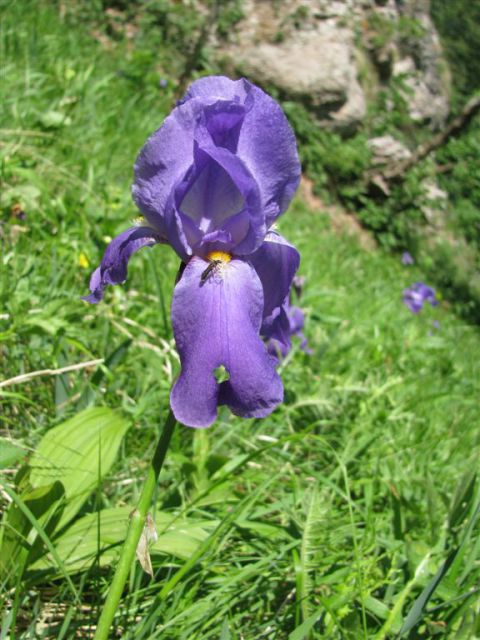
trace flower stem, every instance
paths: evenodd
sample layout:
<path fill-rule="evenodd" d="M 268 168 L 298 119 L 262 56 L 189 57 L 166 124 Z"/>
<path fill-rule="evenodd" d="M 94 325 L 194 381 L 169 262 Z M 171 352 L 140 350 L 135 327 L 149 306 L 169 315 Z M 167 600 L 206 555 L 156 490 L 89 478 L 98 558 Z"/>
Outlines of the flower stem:
<path fill-rule="evenodd" d="M 170 410 L 158 442 L 141 494 L 137 507 L 131 515 L 126 537 L 112 582 L 97 627 L 94 640 L 108 640 L 109 630 L 121 598 L 124 587 L 130 571 L 140 537 L 144 528 L 145 520 L 151 504 L 152 498 L 176 422 L 175 418 Z"/>

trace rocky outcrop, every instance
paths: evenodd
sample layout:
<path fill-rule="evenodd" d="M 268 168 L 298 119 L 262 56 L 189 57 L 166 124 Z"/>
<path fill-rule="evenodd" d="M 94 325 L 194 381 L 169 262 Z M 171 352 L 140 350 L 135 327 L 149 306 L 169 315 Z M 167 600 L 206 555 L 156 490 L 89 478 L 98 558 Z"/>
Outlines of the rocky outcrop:
<path fill-rule="evenodd" d="M 406 34 L 404 38 L 400 38 L 397 48 L 398 52 L 397 59 L 393 67 L 393 77 L 401 76 L 404 80 L 406 89 L 404 94 L 408 104 L 411 117 L 416 121 L 431 125 L 431 129 L 438 129 L 444 124 L 449 112 L 449 78 L 446 65 L 442 57 L 442 52 L 439 38 L 430 16 L 430 0 L 405 0 L 398 2 L 400 9 L 400 19 L 404 21 Z"/>
<path fill-rule="evenodd" d="M 214 42 L 224 61 L 238 72 L 265 86 L 275 86 L 286 97 L 301 101 L 308 107 L 323 126 L 347 133 L 354 132 L 366 116 L 366 97 L 369 93 L 369 85 L 387 85 L 394 78 L 400 78 L 412 118 L 438 126 L 443 123 L 448 112 L 448 97 L 441 71 L 441 52 L 437 34 L 429 16 L 427 0 L 283 0 L 279 2 L 263 0 L 243 0 L 244 17 L 234 28 L 227 42 Z"/>
<path fill-rule="evenodd" d="M 274 85 L 285 95 L 304 102 L 324 125 L 353 131 L 364 118 L 366 109 L 364 94 L 358 81 L 355 61 L 354 34 L 347 24 L 340 21 L 346 19 L 349 10 L 348 3 L 343 1 L 301 3 L 294 0 L 277 3 L 248 0 L 244 4 L 245 20 L 239 25 L 234 42 L 227 47 L 226 51 L 240 71 L 261 84 Z"/>
<path fill-rule="evenodd" d="M 372 166 L 381 166 L 390 164 L 393 162 L 399 162 L 407 159 L 411 157 L 411 153 L 409 149 L 399 141 L 389 135 L 376 137 L 369 140 L 367 144 L 372 154 Z"/>

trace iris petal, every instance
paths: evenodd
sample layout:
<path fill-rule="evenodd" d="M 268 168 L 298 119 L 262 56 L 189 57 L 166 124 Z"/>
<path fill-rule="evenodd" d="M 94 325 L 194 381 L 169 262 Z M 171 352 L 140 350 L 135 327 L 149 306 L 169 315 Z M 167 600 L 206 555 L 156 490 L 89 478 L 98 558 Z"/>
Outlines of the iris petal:
<path fill-rule="evenodd" d="M 157 231 L 149 227 L 132 227 L 123 232 L 113 239 L 106 249 L 100 265 L 92 274 L 89 287 L 91 294 L 83 299 L 91 303 L 99 303 L 102 299 L 105 286 L 122 283 L 126 280 L 128 262 L 132 254 L 145 246 L 151 246 L 165 241 Z"/>
<path fill-rule="evenodd" d="M 300 256 L 296 248 L 292 245 L 282 236 L 274 231 L 270 231 L 265 238 L 264 242 L 256 252 L 249 256 L 249 261 L 254 267 L 262 283 L 264 295 L 264 318 L 271 315 L 274 309 L 282 305 L 290 290 L 293 278 L 299 266 Z"/>
<path fill-rule="evenodd" d="M 183 260 L 192 255 L 192 235 L 198 248 L 198 236 L 220 229 L 230 232 L 236 255 L 248 255 L 259 247 L 268 226 L 285 211 L 299 183 L 300 167 L 294 135 L 279 105 L 260 89 L 244 79 L 233 81 L 225 77 L 214 76 L 196 80 L 162 125 L 146 142 L 135 163 L 135 180 L 132 188 L 134 199 L 152 227 L 163 234 L 166 229 L 168 240 Z"/>
<path fill-rule="evenodd" d="M 258 184 L 242 160 L 228 149 L 214 145 L 210 132 L 203 126 L 199 125 L 195 133 L 194 154 L 194 162 L 176 188 L 175 204 L 178 214 L 174 221 L 183 224 L 188 220 L 193 221 L 203 234 L 222 229 L 228 231 L 232 237 L 232 245 L 237 256 L 252 252 L 261 244 L 266 232 L 265 217 L 262 209 Z M 173 211 L 166 209 L 166 216 L 169 227 L 173 218 Z"/>
<path fill-rule="evenodd" d="M 209 263 L 195 256 L 190 261 L 175 288 L 172 304 L 172 319 L 174 334 L 182 365 L 181 373 L 172 390 L 171 405 L 177 419 L 184 424 L 194 427 L 208 427 L 216 420 L 217 404 L 227 404 L 234 413 L 243 417 L 262 417 L 268 415 L 283 400 L 283 389 L 281 381 L 275 370 L 275 359 L 268 354 L 259 334 L 262 319 L 263 301 L 262 285 L 253 268 L 242 260 L 236 259 L 215 267 L 202 283 L 202 276 Z M 215 377 L 215 369 L 224 366 L 230 378 L 226 381 L 218 383 Z"/>
<path fill-rule="evenodd" d="M 261 334 L 266 340 L 268 352 L 279 358 L 283 358 L 288 354 L 292 347 L 291 336 L 298 336 L 301 340 L 300 346 L 301 350 L 308 354 L 312 354 L 312 350 L 308 346 L 308 342 L 303 332 L 305 318 L 302 310 L 298 307 L 290 305 L 288 297 L 282 306 L 277 308 L 263 321 L 262 325 Z"/>
<path fill-rule="evenodd" d="M 237 147 L 237 154 L 243 159 L 259 184 L 267 226 L 271 226 L 277 217 L 285 212 L 299 184 L 301 171 L 294 134 L 279 104 L 257 86 L 243 80 L 244 84 L 248 86 L 248 95 L 245 101 L 246 114 L 242 126 Z"/>
<path fill-rule="evenodd" d="M 258 182 L 262 197 L 262 209 L 267 217 L 267 226 L 271 225 L 278 216 L 285 212 L 299 184 L 301 170 L 294 135 L 285 115 L 278 103 L 261 89 L 245 79 L 234 81 L 222 76 L 210 76 L 195 81 L 190 87 L 181 103 L 186 105 L 190 102 L 195 101 L 210 103 L 221 98 L 236 102 L 244 108 L 245 114 L 241 124 L 236 150 L 237 155 L 242 158 Z"/>
<path fill-rule="evenodd" d="M 272 313 L 263 320 L 261 331 L 262 336 L 266 339 L 267 349 L 270 354 L 278 358 L 283 358 L 288 354 L 292 347 L 291 338 L 290 323 L 287 311 L 286 303 L 280 307 L 276 307 Z"/>

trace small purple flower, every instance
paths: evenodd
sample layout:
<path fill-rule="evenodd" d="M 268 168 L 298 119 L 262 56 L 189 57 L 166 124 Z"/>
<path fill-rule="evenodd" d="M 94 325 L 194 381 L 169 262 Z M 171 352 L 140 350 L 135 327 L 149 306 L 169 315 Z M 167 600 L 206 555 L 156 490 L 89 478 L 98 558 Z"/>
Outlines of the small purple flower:
<path fill-rule="evenodd" d="M 99 268 L 91 276 L 89 302 L 101 301 L 105 286 L 125 281 L 129 257 L 141 247 L 161 243 L 170 245 L 186 265 L 175 287 L 172 302 L 172 325 L 181 363 L 181 372 L 171 392 L 171 406 L 177 419 L 188 426 L 207 427 L 215 421 L 218 405 L 225 404 L 237 415 L 245 417 L 265 417 L 283 400 L 283 386 L 275 368 L 278 361 L 268 353 L 261 336 L 268 338 L 265 328 L 270 316 L 282 313 L 300 258 L 298 251 L 270 227 L 287 208 L 299 184 L 300 168 L 294 135 L 279 105 L 259 88 L 244 79 L 233 81 L 225 77 L 213 76 L 195 81 L 160 128 L 147 141 L 136 160 L 133 198 L 146 219 L 145 224 L 125 230 L 108 246 Z M 218 383 L 214 371 L 223 366 L 229 379 Z"/>
<path fill-rule="evenodd" d="M 410 287 L 404 290 L 403 295 L 403 302 L 415 315 L 421 311 L 425 303 L 429 302 L 431 306 L 435 306 L 439 303 L 436 298 L 434 289 L 427 285 L 421 282 L 417 282 Z"/>
<path fill-rule="evenodd" d="M 408 251 L 404 251 L 402 255 L 401 261 L 403 265 L 412 265 L 414 264 L 414 260 L 410 253 Z"/>
<path fill-rule="evenodd" d="M 161 78 L 159 81 L 159 87 L 162 88 L 166 88 L 168 84 L 168 80 L 165 78 Z"/>

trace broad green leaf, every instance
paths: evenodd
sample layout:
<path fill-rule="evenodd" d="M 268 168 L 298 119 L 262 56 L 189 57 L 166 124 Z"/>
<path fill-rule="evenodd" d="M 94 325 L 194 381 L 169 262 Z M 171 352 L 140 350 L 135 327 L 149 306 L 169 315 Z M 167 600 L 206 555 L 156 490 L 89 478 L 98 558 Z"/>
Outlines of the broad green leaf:
<path fill-rule="evenodd" d="M 0 438 L 0 470 L 8 467 L 16 462 L 26 455 L 26 450 L 10 441 L 4 438 Z"/>
<path fill-rule="evenodd" d="M 57 481 L 50 484 L 36 488 L 28 488 L 19 495 L 15 494 L 15 499 L 10 505 L 4 516 L 2 524 L 2 534 L 0 549 L 0 573 L 8 578 L 17 574 L 31 549 L 35 537 L 30 534 L 35 533 L 33 529 L 34 522 L 43 528 L 45 523 L 53 512 L 53 508 L 64 495 L 63 485 Z"/>
<path fill-rule="evenodd" d="M 120 552 L 120 546 L 126 536 L 131 509 L 127 507 L 105 509 L 97 513 L 90 513 L 80 519 L 67 529 L 65 533 L 57 538 L 55 545 L 56 551 L 70 574 L 88 568 L 100 550 L 99 562 L 102 567 L 115 562 Z M 208 536 L 208 529 L 215 525 L 215 522 L 191 522 L 163 512 L 156 512 L 155 523 L 158 533 L 158 540 L 149 548 L 151 556 L 158 554 L 168 554 L 186 560 Z M 48 556 L 44 556 L 31 567 L 32 570 L 51 568 L 53 563 Z"/>
<path fill-rule="evenodd" d="M 34 488 L 49 484 L 57 480 L 61 481 L 65 489 L 65 495 L 67 502 L 58 526 L 59 529 L 76 514 L 95 487 L 108 472 L 114 462 L 123 437 L 128 427 L 127 421 L 119 415 L 107 408 L 90 408 L 48 431 L 41 441 L 30 462 L 31 470 L 30 481 Z"/>

